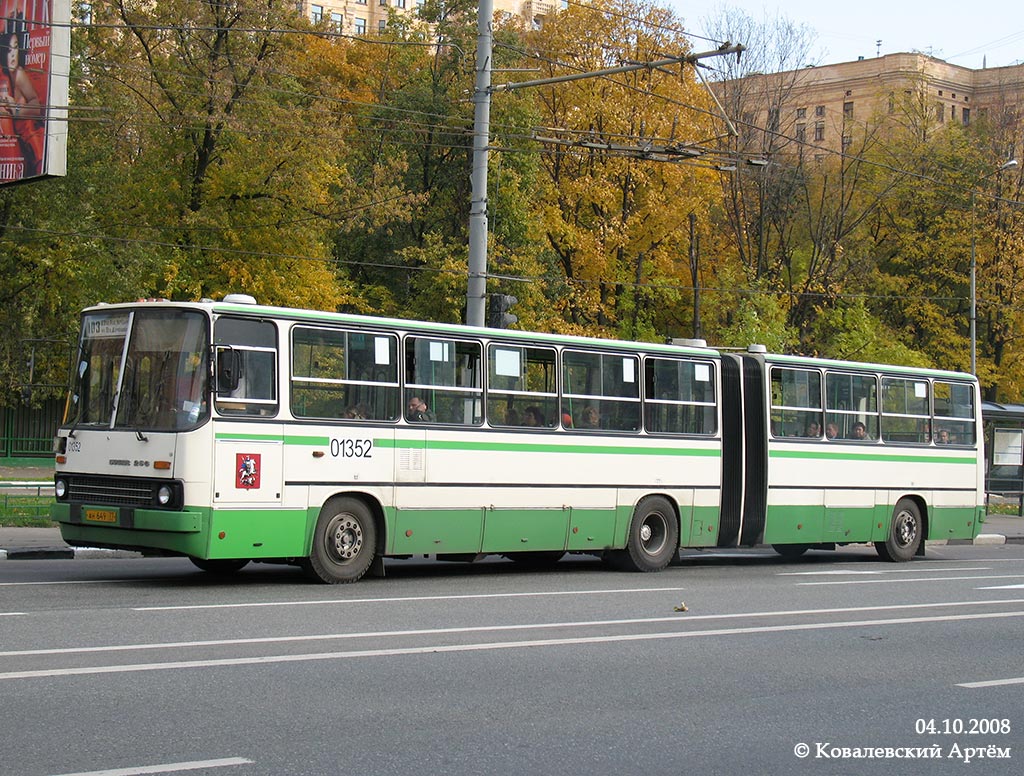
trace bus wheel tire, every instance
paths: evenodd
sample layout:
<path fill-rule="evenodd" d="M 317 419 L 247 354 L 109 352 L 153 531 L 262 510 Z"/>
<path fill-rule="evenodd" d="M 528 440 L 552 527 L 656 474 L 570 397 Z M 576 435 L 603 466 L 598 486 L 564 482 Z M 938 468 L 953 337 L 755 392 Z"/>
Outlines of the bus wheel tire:
<path fill-rule="evenodd" d="M 226 576 L 234 574 L 250 563 L 249 559 L 202 559 L 191 557 L 189 559 L 195 566 L 203 571 L 213 575 Z"/>
<path fill-rule="evenodd" d="M 565 551 L 528 551 L 524 552 L 505 553 L 504 557 L 518 565 L 529 568 L 545 568 L 553 566 L 565 556 Z"/>
<path fill-rule="evenodd" d="M 875 547 L 880 557 L 885 560 L 895 562 L 903 562 L 911 560 L 916 553 L 923 539 L 923 523 L 919 508 L 913 501 L 902 499 L 895 505 L 888 538 L 885 542 L 876 542 Z"/>
<path fill-rule="evenodd" d="M 788 559 L 794 559 L 800 557 L 810 549 L 810 545 L 804 544 L 773 544 L 772 549 L 781 556 Z"/>
<path fill-rule="evenodd" d="M 659 571 L 665 568 L 678 553 L 679 535 L 679 525 L 676 513 L 671 503 L 665 498 L 656 496 L 642 500 L 635 509 L 629 530 L 626 548 L 613 556 L 613 560 L 618 567 L 629 571 L 650 572 Z"/>
<path fill-rule="evenodd" d="M 349 583 L 357 581 L 366 573 L 373 561 L 376 549 L 376 524 L 368 507 L 361 501 L 349 498 L 339 498 L 328 501 L 322 509 L 315 526 L 310 556 L 302 562 L 302 567 L 307 576 L 317 581 L 329 584 Z"/>

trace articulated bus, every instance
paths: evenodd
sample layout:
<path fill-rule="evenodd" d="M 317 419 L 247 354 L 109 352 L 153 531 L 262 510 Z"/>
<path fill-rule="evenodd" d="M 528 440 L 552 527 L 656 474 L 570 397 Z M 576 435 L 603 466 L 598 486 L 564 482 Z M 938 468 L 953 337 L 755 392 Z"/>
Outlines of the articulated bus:
<path fill-rule="evenodd" d="M 785 556 L 854 543 L 872 543 L 886 560 L 904 561 L 923 553 L 925 539 L 974 538 L 984 520 L 983 455 L 978 382 L 967 374 L 767 354 L 755 345 L 740 354 L 700 346 L 625 342 L 268 307 L 242 294 L 219 301 L 110 304 L 85 309 L 66 422 L 56 436 L 55 519 L 67 544 L 189 557 L 200 569 L 227 574 L 252 561 L 295 564 L 322 583 L 349 582 L 384 571 L 383 559 L 422 556 L 468 561 L 492 554 L 531 564 L 553 563 L 568 553 L 587 553 L 629 570 L 660 571 L 683 549 L 770 545 Z"/>

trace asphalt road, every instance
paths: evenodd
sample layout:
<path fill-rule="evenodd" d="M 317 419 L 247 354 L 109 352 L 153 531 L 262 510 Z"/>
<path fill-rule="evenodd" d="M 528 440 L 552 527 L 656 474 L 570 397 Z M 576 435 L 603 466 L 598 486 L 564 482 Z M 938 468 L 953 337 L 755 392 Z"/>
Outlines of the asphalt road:
<path fill-rule="evenodd" d="M 466 567 L 418 560 L 388 563 L 388 577 L 337 588 L 307 584 L 294 569 L 252 565 L 228 582 L 211 579 L 180 559 L 18 561 L 4 564 L 0 587 L 0 775 L 182 773 L 239 776 L 303 774 L 775 774 L 1019 774 L 1024 763 L 1024 545 L 930 547 L 928 559 L 886 565 L 868 548 L 809 554 L 797 562 L 782 561 L 769 550 L 685 554 L 681 563 L 655 575 L 608 572 L 590 560 L 567 560 L 548 572 L 526 572 L 500 560 Z"/>

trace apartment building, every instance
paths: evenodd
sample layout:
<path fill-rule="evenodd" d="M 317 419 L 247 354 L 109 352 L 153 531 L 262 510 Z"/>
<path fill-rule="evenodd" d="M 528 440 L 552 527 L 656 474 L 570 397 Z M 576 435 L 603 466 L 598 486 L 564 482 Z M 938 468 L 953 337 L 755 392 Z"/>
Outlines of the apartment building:
<path fill-rule="evenodd" d="M 301 12 L 315 23 L 326 21 L 338 32 L 353 35 L 362 35 L 383 31 L 386 27 L 390 12 L 414 15 L 423 4 L 423 0 L 322 0 L 315 2 L 300 0 Z M 561 0 L 494 0 L 494 11 L 522 17 L 534 25 L 541 25 L 545 17 L 557 12 L 563 5 Z"/>
<path fill-rule="evenodd" d="M 714 88 L 748 142 L 760 142 L 769 151 L 794 141 L 807 153 L 844 151 L 853 141 L 858 129 L 913 108 L 938 123 L 955 122 L 966 126 L 981 117 L 1016 121 L 1018 109 L 1024 108 L 1024 64 L 995 68 L 970 69 L 920 53 L 895 53 L 882 56 L 779 73 L 749 75 L 744 78 L 720 82 Z"/>

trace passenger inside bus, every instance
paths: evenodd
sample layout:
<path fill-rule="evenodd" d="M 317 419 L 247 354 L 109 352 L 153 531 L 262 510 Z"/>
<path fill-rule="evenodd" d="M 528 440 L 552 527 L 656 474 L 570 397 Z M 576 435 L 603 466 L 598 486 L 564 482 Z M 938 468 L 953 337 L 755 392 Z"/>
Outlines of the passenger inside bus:
<path fill-rule="evenodd" d="M 409 401 L 407 413 L 407 419 L 412 422 L 433 422 L 435 419 L 433 413 L 429 410 L 425 401 L 420 396 L 412 396 Z"/>
<path fill-rule="evenodd" d="M 535 406 L 525 408 L 522 425 L 529 427 L 543 427 L 546 425 L 542 414 L 539 408 Z"/>
<path fill-rule="evenodd" d="M 864 422 L 856 421 L 852 427 L 851 432 L 850 439 L 861 441 L 869 441 L 870 437 L 867 432 Z"/>
<path fill-rule="evenodd" d="M 582 410 L 579 424 L 580 428 L 591 429 L 595 429 L 600 428 L 600 416 L 597 410 L 594 406 L 588 405 Z"/>

